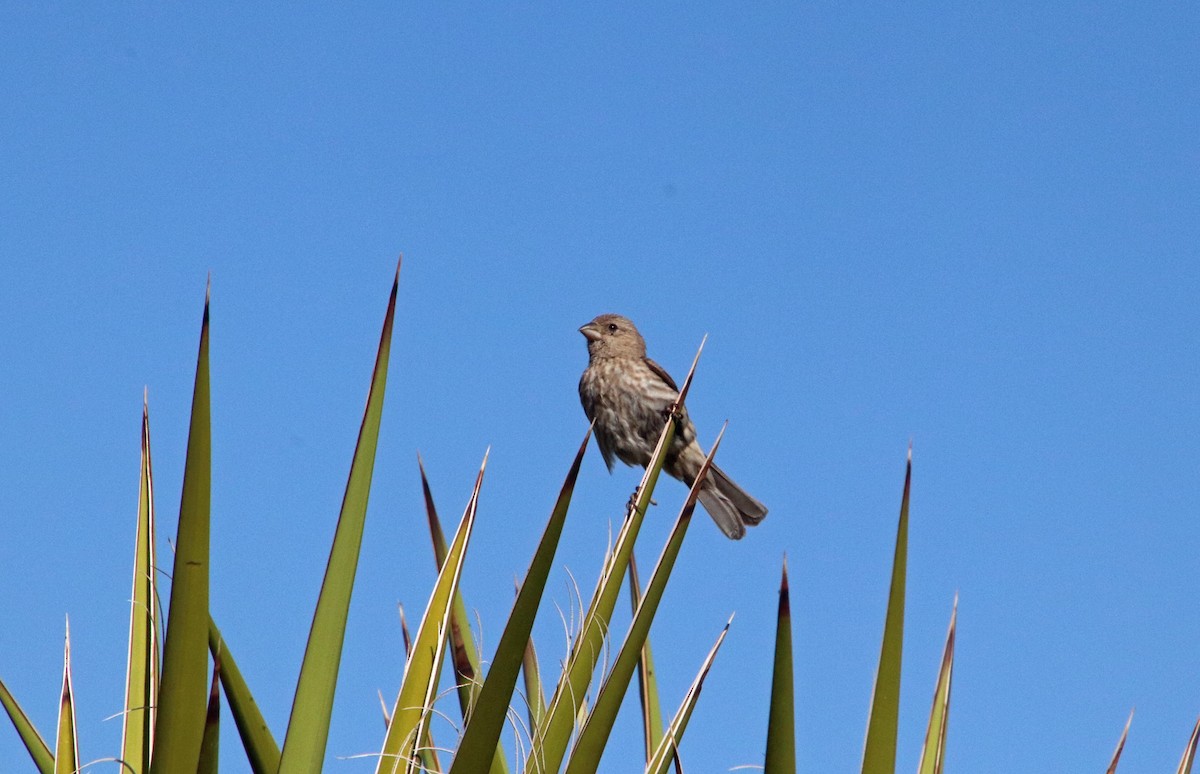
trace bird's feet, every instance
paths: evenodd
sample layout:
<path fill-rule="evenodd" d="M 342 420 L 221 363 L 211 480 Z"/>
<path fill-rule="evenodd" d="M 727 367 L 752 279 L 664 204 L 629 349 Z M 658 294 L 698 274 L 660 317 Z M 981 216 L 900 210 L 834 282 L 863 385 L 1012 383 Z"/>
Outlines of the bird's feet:
<path fill-rule="evenodd" d="M 626 506 L 626 519 L 628 519 L 633 513 L 637 505 L 637 500 L 638 490 L 635 490 L 632 494 Z M 657 506 L 657 502 L 650 498 L 649 505 L 653 506 Z"/>

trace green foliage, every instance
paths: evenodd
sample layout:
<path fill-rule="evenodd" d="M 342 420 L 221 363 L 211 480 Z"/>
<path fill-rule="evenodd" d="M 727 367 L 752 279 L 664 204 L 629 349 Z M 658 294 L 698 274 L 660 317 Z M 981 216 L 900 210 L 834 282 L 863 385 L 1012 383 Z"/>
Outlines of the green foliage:
<path fill-rule="evenodd" d="M 167 774 L 196 770 L 199 760 L 206 712 L 208 689 L 209 529 L 211 490 L 211 440 L 209 372 L 209 305 L 206 299 L 202 325 L 183 483 L 167 628 L 168 636 L 164 643 L 162 675 L 158 696 L 151 774 Z"/>
<path fill-rule="evenodd" d="M 906 574 L 909 495 L 911 480 L 911 452 L 906 472 L 901 506 L 883 640 L 871 706 L 862 769 L 862 774 L 890 774 L 894 773 L 898 725 Z"/>
<path fill-rule="evenodd" d="M 4 683 L 0 680 L 0 701 L 24 744 L 40 774 L 52 774 L 54 767 L 54 755 L 51 751 L 26 714 Z"/>
<path fill-rule="evenodd" d="M 279 766 L 279 774 L 303 774 L 320 769 L 324 758 L 346 624 L 364 527 L 381 419 L 400 270 L 399 265 L 391 291 L 367 401 L 326 571 L 319 596 L 301 669 Z"/>
<path fill-rule="evenodd" d="M 147 398 L 144 392 L 142 419 L 140 481 L 130 622 L 122 754 L 122 759 L 133 772 L 146 772 L 150 766 L 159 682 L 159 598 L 157 588 L 153 478 L 151 462 L 149 414 Z"/>
<path fill-rule="evenodd" d="M 791 616 L 786 556 L 783 565 L 778 608 L 776 638 L 764 774 L 794 774 L 796 767 Z"/>
<path fill-rule="evenodd" d="M 79 769 L 78 756 L 78 740 L 75 721 L 75 711 L 71 672 L 69 623 L 68 622 L 65 640 L 64 653 L 64 668 L 59 717 L 56 738 L 56 746 L 53 774 L 73 774 Z"/>
<path fill-rule="evenodd" d="M 679 765 L 678 750 L 706 678 L 731 625 L 726 624 L 672 718 L 664 727 L 648 634 L 686 533 L 718 439 L 688 496 L 644 591 L 637 579 L 633 550 L 695 370 L 694 362 L 601 572 L 548 704 L 531 637 L 590 435 L 586 435 L 573 460 L 491 660 L 481 660 L 458 585 L 468 553 L 486 458 L 457 532 L 447 545 L 422 466 L 421 475 L 438 577 L 409 653 L 404 680 L 386 723 L 377 772 L 442 772 L 430 731 L 446 654 L 453 667 L 464 731 L 452 751 L 451 774 L 507 774 L 509 762 L 499 741 L 523 671 L 530 735 L 527 756 L 513 765 L 532 774 L 550 774 L 566 767 L 568 774 L 589 774 L 598 768 L 620 706 L 637 671 L 643 719 L 646 773 L 662 774 Z M 121 764 L 131 774 L 217 771 L 221 685 L 252 770 L 258 774 L 320 771 L 325 756 L 329 725 L 380 431 L 400 267 L 388 303 L 358 440 L 281 752 L 227 644 L 208 611 L 210 467 L 209 300 L 203 314 L 166 632 L 161 636 L 155 553 L 155 523 L 148 408 L 143 406 L 141 478 L 138 504 Z M 911 464 L 911 451 L 905 477 L 878 671 L 870 707 L 862 770 L 864 774 L 894 774 L 903 637 Z M 789 774 L 796 770 L 791 616 L 786 561 L 780 589 L 765 762 L 766 774 Z M 0 701 L 40 773 L 73 772 L 79 768 L 68 632 L 58 726 L 53 753 L 2 681 Z M 941 774 L 945 757 L 957 608 L 955 601 L 919 766 L 919 774 Z M 628 568 L 634 614 L 594 697 L 589 694 L 600 657 L 614 638 L 612 614 Z M 1198 720 L 1176 774 L 1190 774 L 1200 732 Z M 1109 770 L 1114 772 L 1129 728 L 1127 724 Z"/>
<path fill-rule="evenodd" d="M 527 656 L 532 659 L 530 634 L 562 531 L 576 480 L 590 437 L 589 429 L 569 471 L 521 588 L 498 646 L 471 720 L 467 725 L 450 773 L 479 771 L 492 760 L 499 749 L 499 738 L 514 689 L 519 668 L 524 663 L 529 676 Z M 542 718 L 545 709 L 540 686 L 535 675 L 531 677 L 536 695 L 534 702 L 536 718 Z"/>

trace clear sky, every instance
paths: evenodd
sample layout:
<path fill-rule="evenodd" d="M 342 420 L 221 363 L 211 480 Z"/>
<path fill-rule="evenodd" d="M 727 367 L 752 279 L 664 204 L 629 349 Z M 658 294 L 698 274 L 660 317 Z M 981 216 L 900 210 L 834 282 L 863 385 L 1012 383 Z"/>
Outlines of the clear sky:
<path fill-rule="evenodd" d="M 682 749 L 691 772 L 762 763 L 778 572 L 785 551 L 792 571 L 800 770 L 857 772 L 882 624 L 907 445 L 915 456 L 899 771 L 914 771 L 952 599 L 961 594 L 948 772 L 1102 771 L 1132 706 L 1137 709 L 1121 772 L 1172 771 L 1200 708 L 1200 507 L 1200 13 L 1194 3 L 694 3 L 594 5 L 572 3 L 187 6 L 176 4 L 0 4 L 0 673 L 46 735 L 53 732 L 64 614 L 70 614 L 83 759 L 118 754 L 123 680 L 143 386 L 149 388 L 162 542 L 173 536 L 205 278 L 211 271 L 214 456 L 212 606 L 276 735 L 282 734 L 356 434 L 396 256 L 404 254 L 392 367 L 376 475 L 329 746 L 329 771 L 367 772 L 383 735 L 376 690 L 392 701 L 403 669 L 396 603 L 418 615 L 434 580 L 415 462 L 421 452 L 446 521 L 456 521 L 485 448 L 492 452 L 464 586 L 489 654 L 586 423 L 575 390 L 587 354 L 577 327 L 602 311 L 622 312 L 639 323 L 654 358 L 681 379 L 704 333 L 710 334 L 689 405 L 705 442 L 729 419 L 720 464 L 771 509 L 767 521 L 735 545 L 703 518 L 694 523 L 653 633 L 666 705 L 675 706 L 729 614 L 737 614 Z M 639 476 L 624 466 L 610 476 L 590 449 L 549 593 L 567 611 L 570 571 L 589 595 L 609 531 Z M 665 480 L 641 545 L 648 566 L 686 492 Z M 624 772 L 640 753 L 634 715 L 625 714 L 603 771 Z M 553 674 L 566 646 L 553 610 L 536 629 L 544 669 Z M 8 726 L 0 730 L 0 769 L 18 771 L 24 751 Z M 245 771 L 231 723 L 221 744 L 225 771 Z"/>

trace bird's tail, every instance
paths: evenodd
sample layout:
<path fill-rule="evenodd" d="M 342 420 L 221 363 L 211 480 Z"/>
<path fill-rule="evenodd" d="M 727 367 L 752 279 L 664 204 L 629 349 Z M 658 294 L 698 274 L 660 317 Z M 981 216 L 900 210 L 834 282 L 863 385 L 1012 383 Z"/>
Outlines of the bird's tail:
<path fill-rule="evenodd" d="M 700 501 L 721 530 L 730 538 L 736 540 L 745 536 L 745 526 L 758 524 L 766 517 L 767 509 L 763 504 L 743 490 L 734 482 L 717 466 L 712 465 L 704 485 L 699 494 Z"/>

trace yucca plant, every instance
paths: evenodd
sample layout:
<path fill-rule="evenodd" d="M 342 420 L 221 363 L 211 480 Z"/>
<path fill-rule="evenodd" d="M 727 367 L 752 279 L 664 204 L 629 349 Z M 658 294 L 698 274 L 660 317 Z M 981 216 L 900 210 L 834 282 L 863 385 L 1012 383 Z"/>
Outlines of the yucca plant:
<path fill-rule="evenodd" d="M 584 774 L 597 771 L 619 708 L 636 675 L 643 716 L 644 756 L 632 766 L 656 773 L 682 770 L 681 743 L 704 683 L 731 624 L 724 627 L 674 714 L 664 721 L 648 633 L 694 513 L 698 493 L 721 439 L 716 440 L 643 587 L 634 558 L 634 548 L 699 358 L 699 351 L 607 556 L 558 678 L 549 684 L 540 669 L 531 637 L 589 439 L 590 429 L 574 456 L 485 674 L 460 588 L 487 463 L 486 454 L 464 513 L 448 543 L 423 466 L 419 465 L 438 578 L 410 642 L 406 626 L 407 663 L 397 698 L 384 706 L 385 727 L 376 772 L 406 772 Z M 207 293 L 203 315 L 165 633 L 158 594 L 149 408 L 143 400 L 140 479 L 121 754 L 122 771 L 144 774 L 217 771 L 221 686 L 252 770 L 266 774 L 320 771 L 326 754 L 331 714 L 379 437 L 399 276 L 399 265 L 390 295 L 359 435 L 282 746 L 267 726 L 231 650 L 209 612 L 209 521 L 211 453 Z M 891 774 L 895 769 L 903 627 L 911 457 L 909 452 L 881 653 L 869 718 L 862 768 L 863 774 Z M 764 769 L 770 774 L 796 771 L 790 599 L 786 561 L 782 569 Z M 77 772 L 80 764 L 72 691 L 68 629 L 58 727 L 52 751 L 1 681 L 0 699 L 38 772 Z M 938 774 L 943 770 L 956 616 L 952 615 L 918 772 Z M 433 744 L 431 727 L 445 660 L 450 662 L 462 724 L 456 744 L 439 748 Z M 523 710 L 527 719 L 524 750 L 508 755 L 499 742 L 504 728 Z M 633 616 L 622 637 L 614 636 L 612 616 L 627 575 Z M 1189 773 L 1200 727 L 1198 722 L 1179 768 Z M 601 655 L 612 646 L 612 656 L 597 676 Z M 517 684 L 523 674 L 524 700 L 517 699 Z"/>
<path fill-rule="evenodd" d="M 367 403 L 282 747 L 266 725 L 227 642 L 209 614 L 209 509 L 211 493 L 211 448 L 209 382 L 209 304 L 205 298 L 167 621 L 163 632 L 156 579 L 154 506 L 148 405 L 143 405 L 142 460 L 121 763 L 127 772 L 215 771 L 219 719 L 217 685 L 223 688 L 252 769 L 263 772 L 312 772 L 323 765 L 348 610 L 362 537 L 384 397 L 399 273 L 397 268 L 381 337 Z M 454 771 L 509 770 L 498 742 L 523 664 L 527 683 L 541 692 L 529 637 L 565 521 L 573 487 L 588 441 L 586 436 L 576 455 L 484 680 L 458 586 L 472 529 L 486 463 L 482 464 L 472 497 L 450 544 L 446 544 L 424 480 L 439 575 L 410 649 L 402 687 L 389 713 L 377 771 L 443 770 L 429 742 L 429 726 L 445 653 L 451 652 L 464 722 L 462 738 L 447 768 Z M 549 704 L 538 703 L 529 731 L 534 741 L 524 767 L 560 767 L 569 749 L 574 770 L 594 768 L 634 665 L 640 663 L 647 631 L 697 500 L 694 489 L 645 592 L 639 596 L 635 624 L 618 660 L 619 671 L 608 675 L 578 738 L 576 697 L 586 695 L 610 624 L 609 619 L 674 428 L 667 422 L 656 454 L 606 565 L 565 673 Z M 78 767 L 68 642 L 60 728 L 52 752 L 2 684 L 0 698 L 40 771 L 75 771 Z M 595 753 L 585 755 L 576 738 Z"/>

